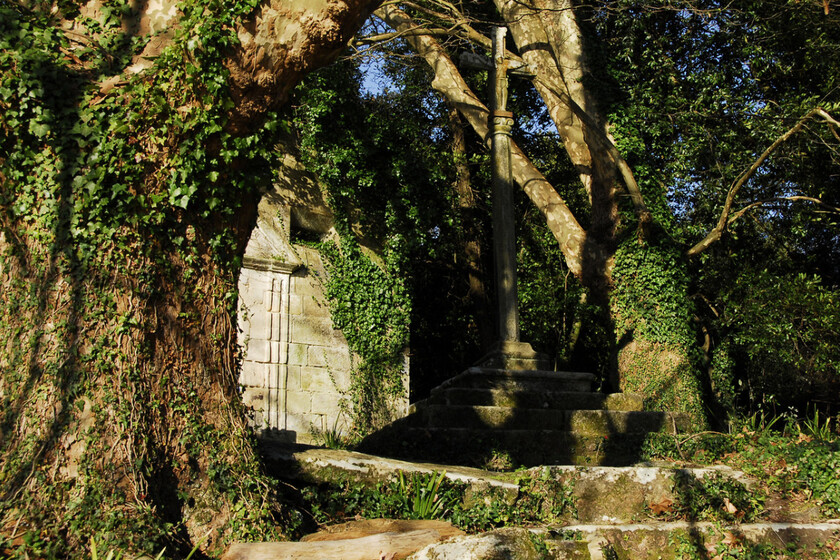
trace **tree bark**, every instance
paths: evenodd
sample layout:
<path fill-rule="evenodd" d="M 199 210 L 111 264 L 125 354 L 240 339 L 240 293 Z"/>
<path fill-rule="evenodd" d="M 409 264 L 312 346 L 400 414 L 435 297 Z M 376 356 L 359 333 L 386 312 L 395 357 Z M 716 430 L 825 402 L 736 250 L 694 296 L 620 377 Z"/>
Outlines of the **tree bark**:
<path fill-rule="evenodd" d="M 517 145 L 511 141 L 512 155 L 512 169 L 514 180 L 526 193 L 544 217 L 549 228 L 558 242 L 568 265 L 575 275 L 580 275 L 584 254 L 585 232 L 562 198 Z M 434 72 L 432 87 L 458 109 L 473 129 L 489 147 L 490 135 L 488 124 L 489 110 L 469 88 L 452 60 L 442 47 L 433 37 L 412 35 L 405 39 L 427 62 Z M 410 17 L 393 5 L 385 5 L 374 14 L 398 32 L 416 28 Z"/>
<path fill-rule="evenodd" d="M 495 340 L 492 317 L 489 310 L 490 302 L 484 283 L 484 268 L 482 262 L 480 223 L 468 165 L 464 124 L 455 108 L 450 106 L 449 117 L 449 124 L 452 135 L 452 150 L 455 160 L 455 188 L 458 198 L 462 228 L 463 257 L 465 264 L 469 288 L 468 297 L 477 319 L 477 327 L 482 348 L 488 348 Z"/>
<path fill-rule="evenodd" d="M 611 257 L 615 249 L 615 233 L 619 222 L 616 197 L 619 172 L 616 161 L 605 147 L 604 138 L 609 143 L 608 132 L 594 100 L 585 85 L 589 74 L 586 62 L 582 35 L 570 1 L 546 2 L 542 0 L 495 0 L 496 5 L 509 27 L 523 59 L 537 75 L 534 85 L 544 101 L 571 161 L 577 170 L 583 186 L 589 195 L 591 206 L 590 225 L 586 232 L 585 257 L 581 265 L 581 276 L 587 286 L 594 290 L 594 299 L 606 303 L 611 267 Z M 576 114 L 577 107 L 584 115 Z"/>
<path fill-rule="evenodd" d="M 123 24 L 126 33 L 154 36 L 145 49 L 101 84 L 90 81 L 96 74 L 73 51 L 35 75 L 22 66 L 2 69 L 16 80 L 68 75 L 62 91 L 34 90 L 17 112 L 40 102 L 39 112 L 54 117 L 38 130 L 25 121 L 18 130 L 3 128 L 43 157 L 26 159 L 28 151 L 6 157 L 20 147 L 3 141 L 0 160 L 0 326 L 0 510 L 0 534 L 25 554 L 78 556 L 91 539 L 106 539 L 119 549 L 154 556 L 164 544 L 172 554 L 210 533 L 203 548 L 216 549 L 238 533 L 263 534 L 284 521 L 278 496 L 262 473 L 237 391 L 236 279 L 243 248 L 252 228 L 259 194 L 256 189 L 226 193 L 242 210 L 225 221 L 167 202 L 165 177 L 170 160 L 181 155 L 179 141 L 217 123 L 196 123 L 186 136 L 130 128 L 108 132 L 107 141 L 126 139 L 125 146 L 136 150 L 130 160 L 98 161 L 99 146 L 65 142 L 83 126 L 108 130 L 110 113 L 92 111 L 107 96 L 115 108 L 128 105 L 123 88 L 134 74 L 152 85 L 157 67 L 149 59 L 169 53 L 182 20 L 173 3 L 144 3 L 136 18 Z M 290 90 L 305 73 L 333 59 L 377 2 L 369 0 L 278 0 L 264 3 L 253 19 L 238 24 L 239 46 L 213 55 L 229 69 L 233 105 L 226 124 L 233 143 L 284 102 Z M 102 17 L 103 7 L 90 2 L 75 20 L 56 21 L 51 32 L 73 34 L 73 44 L 94 44 L 99 38 L 86 22 Z M 143 167 L 142 180 L 125 185 L 116 180 L 103 201 L 79 169 L 89 169 L 88 177 L 108 177 L 133 164 Z M 98 218 L 123 199 L 128 209 L 113 226 Z M 143 212 L 151 204 L 161 211 L 161 222 L 149 225 Z M 224 148 L 208 133 L 207 161 Z M 114 231 L 87 236 L 85 227 L 104 223 Z M 189 93 L 192 83 L 170 83 L 166 91 Z M 236 240 L 229 252 L 214 245 L 218 239 Z M 192 106 L 170 107 L 177 114 L 188 115 Z M 72 122 L 84 110 L 93 120 Z M 28 64 L 30 51 L 22 51 L 20 60 Z M 82 97 L 86 91 L 99 91 L 98 97 Z"/>

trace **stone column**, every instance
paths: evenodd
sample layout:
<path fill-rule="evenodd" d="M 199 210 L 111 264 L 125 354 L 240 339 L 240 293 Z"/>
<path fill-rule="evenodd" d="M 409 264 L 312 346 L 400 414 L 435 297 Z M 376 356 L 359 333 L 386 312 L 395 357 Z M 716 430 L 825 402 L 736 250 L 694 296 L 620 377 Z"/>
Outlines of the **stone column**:
<path fill-rule="evenodd" d="M 519 326 L 516 263 L 515 230 L 510 145 L 510 134 L 513 124 L 513 114 L 506 110 L 507 92 L 507 66 L 504 41 L 506 28 L 498 26 L 494 37 L 493 48 L 494 70 L 493 82 L 494 92 L 493 98 L 492 177 L 492 196 L 493 230 L 496 282 L 498 310 L 498 332 L 500 341 L 519 341 Z"/>
<path fill-rule="evenodd" d="M 497 27 L 493 39 L 493 67 L 491 95 L 492 137 L 492 194 L 493 236 L 496 284 L 498 341 L 494 348 L 478 362 L 478 366 L 516 370 L 529 370 L 548 369 L 548 361 L 545 356 L 534 352 L 530 345 L 520 341 L 516 262 L 515 220 L 511 163 L 510 135 L 513 124 L 513 114 L 506 109 L 508 93 L 508 72 L 510 64 L 505 53 L 505 42 L 506 28 Z"/>

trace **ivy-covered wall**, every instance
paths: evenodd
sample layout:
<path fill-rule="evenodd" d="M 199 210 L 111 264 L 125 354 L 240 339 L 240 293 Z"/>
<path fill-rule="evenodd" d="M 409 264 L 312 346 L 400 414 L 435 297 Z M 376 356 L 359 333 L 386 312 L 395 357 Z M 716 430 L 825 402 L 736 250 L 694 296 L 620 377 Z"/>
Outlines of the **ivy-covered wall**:
<path fill-rule="evenodd" d="M 363 433 L 390 420 L 406 415 L 408 407 L 408 372 L 405 357 L 409 319 L 395 310 L 393 294 L 398 293 L 401 281 L 383 271 L 374 251 L 361 251 L 353 238 L 337 242 L 332 211 L 327 206 L 318 181 L 299 163 L 291 140 L 277 147 L 286 152 L 279 167 L 279 180 L 260 202 L 257 222 L 248 243 L 239 280 L 239 338 L 243 351 L 240 378 L 245 404 L 253 409 L 252 423 L 264 436 L 305 443 L 319 442 L 325 433 L 339 434 Z M 291 238 L 321 240 L 317 243 L 296 242 Z"/>

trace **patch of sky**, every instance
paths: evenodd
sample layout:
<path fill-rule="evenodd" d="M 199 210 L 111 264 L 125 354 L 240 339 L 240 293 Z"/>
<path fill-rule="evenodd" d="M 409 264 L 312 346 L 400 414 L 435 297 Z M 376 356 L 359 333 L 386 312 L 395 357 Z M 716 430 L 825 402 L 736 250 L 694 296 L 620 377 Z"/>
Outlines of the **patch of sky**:
<path fill-rule="evenodd" d="M 365 96 L 378 96 L 386 94 L 390 91 L 398 89 L 392 78 L 386 73 L 385 68 L 386 61 L 380 56 L 366 56 L 360 65 L 360 70 L 362 77 L 361 93 Z"/>

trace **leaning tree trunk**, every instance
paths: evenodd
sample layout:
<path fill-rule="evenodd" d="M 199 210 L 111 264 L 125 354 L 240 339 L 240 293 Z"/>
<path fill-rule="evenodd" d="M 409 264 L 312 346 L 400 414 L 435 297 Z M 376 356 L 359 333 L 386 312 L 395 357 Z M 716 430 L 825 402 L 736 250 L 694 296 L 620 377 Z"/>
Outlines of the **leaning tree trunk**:
<path fill-rule="evenodd" d="M 614 389 L 644 393 L 650 407 L 688 412 L 701 424 L 704 416 L 692 324 L 692 306 L 688 296 L 687 263 L 667 240 L 649 238 L 651 217 L 628 165 L 619 154 L 609 134 L 606 119 L 586 85 L 591 82 L 582 33 L 572 2 L 494 0 L 509 27 L 523 59 L 538 76 L 533 83 L 546 104 L 571 161 L 578 171 L 591 203 L 590 225 L 587 230 L 581 278 L 589 290 L 593 303 L 610 312 L 605 322 L 614 333 L 612 384 Z M 619 177 L 632 201 L 639 227 L 637 236 L 626 236 L 630 229 L 624 226 L 625 240 L 620 243 L 616 236 L 622 231 L 618 209 Z"/>
<path fill-rule="evenodd" d="M 239 6 L 207 8 L 203 5 L 149 4 L 133 15 L 91 2 L 75 14 L 0 7 L 1 68 L 0 219 L 0 334 L 4 343 L 0 359 L 0 556 L 80 557 L 92 538 L 101 546 L 155 554 L 166 544 L 174 555 L 206 536 L 205 548 L 218 549 L 227 539 L 263 535 L 293 522 L 261 471 L 237 392 L 236 279 L 244 245 L 252 226 L 260 185 L 270 181 L 274 119 L 271 115 L 302 75 L 335 56 L 374 6 L 371 0 L 273 0 L 246 14 Z"/>

